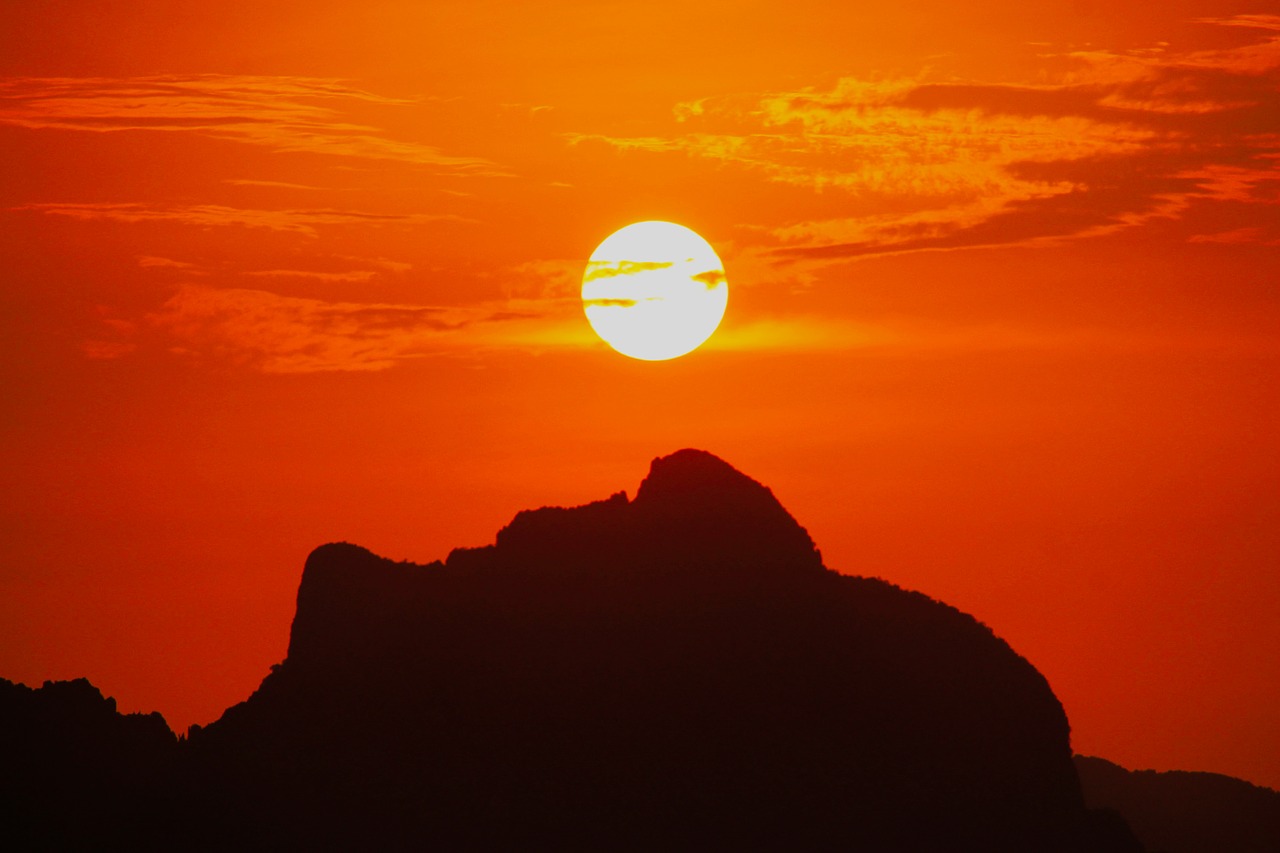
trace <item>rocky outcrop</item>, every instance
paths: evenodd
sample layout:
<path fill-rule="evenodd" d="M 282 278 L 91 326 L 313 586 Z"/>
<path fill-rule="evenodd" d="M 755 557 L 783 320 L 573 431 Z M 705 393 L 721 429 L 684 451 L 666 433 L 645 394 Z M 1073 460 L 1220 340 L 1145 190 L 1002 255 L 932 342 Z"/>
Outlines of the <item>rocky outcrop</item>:
<path fill-rule="evenodd" d="M 808 535 L 765 488 L 708 453 L 684 451 L 656 460 L 633 501 L 620 494 L 582 507 L 523 511 L 486 548 L 455 550 L 444 563 L 393 563 L 347 543 L 318 547 L 305 566 L 287 658 L 250 699 L 192 738 L 195 766 L 213 798 L 242 818 L 222 838 L 227 844 L 272 837 L 365 843 L 373 831 L 379 843 L 485 848 L 547 846 L 605 849 L 676 849 L 1081 850 L 1132 849 L 1119 821 L 1085 811 L 1072 759 L 1066 715 L 1042 676 L 986 627 L 948 606 L 876 579 L 848 577 L 827 570 Z"/>
<path fill-rule="evenodd" d="M 287 656 L 249 699 L 178 741 L 158 715 L 123 715 L 88 682 L 47 683 L 39 691 L 0 681 L 0 846 L 14 850 L 401 849 L 1035 851 L 1140 851 L 1140 846 L 1115 812 L 1086 810 L 1070 750 L 1066 715 L 1042 676 L 987 628 L 952 607 L 879 580 L 828 571 L 808 534 L 763 486 L 706 452 L 684 451 L 656 460 L 633 500 L 621 494 L 577 508 L 546 508 L 519 513 L 488 547 L 456 550 L 443 563 L 396 563 L 349 543 L 317 547 L 304 568 Z"/>
<path fill-rule="evenodd" d="M 0 679 L 0 822 L 0 847 L 11 850 L 91 850 L 131 840 L 146 847 L 170 834 L 161 826 L 167 818 L 159 804 L 178 755 L 178 742 L 160 714 L 118 714 L 116 704 L 85 679 L 45 683 L 38 690 Z"/>

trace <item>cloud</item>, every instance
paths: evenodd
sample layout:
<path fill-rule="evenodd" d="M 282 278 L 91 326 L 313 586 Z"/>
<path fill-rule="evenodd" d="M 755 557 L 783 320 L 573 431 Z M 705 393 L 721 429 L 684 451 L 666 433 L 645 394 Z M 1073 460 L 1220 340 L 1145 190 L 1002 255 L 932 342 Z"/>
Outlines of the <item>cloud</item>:
<path fill-rule="evenodd" d="M 414 267 L 411 263 L 380 257 L 371 258 L 343 255 L 339 255 L 337 259 L 368 265 L 387 272 L 400 273 L 406 272 Z"/>
<path fill-rule="evenodd" d="M 370 270 L 355 270 L 339 272 L 328 272 L 313 270 L 297 270 L 278 269 L 274 270 L 249 271 L 243 274 L 252 277 L 275 278 L 303 278 L 315 280 L 324 283 L 367 283 L 377 275 L 376 271 Z"/>
<path fill-rule="evenodd" d="M 359 90 L 338 79 L 208 74 L 204 75 L 121 78 L 16 78 L 0 81 L 0 123 L 29 129 L 106 133 L 128 131 L 195 134 L 288 152 L 303 152 L 337 157 L 400 161 L 458 174 L 497 176 L 507 172 L 484 158 L 450 155 L 422 142 L 389 138 L 377 127 L 344 119 L 342 109 L 354 106 L 396 108 L 415 103 Z"/>
<path fill-rule="evenodd" d="M 163 336 L 170 350 L 208 360 L 221 360 L 271 373 L 295 373 L 325 371 L 361 371 L 385 369 L 401 361 L 449 349 L 448 335 L 478 323 L 497 322 L 488 311 L 400 304 L 333 302 L 309 298 L 289 297 L 254 289 L 219 289 L 186 284 L 146 319 L 146 325 Z"/>
<path fill-rule="evenodd" d="M 563 138 L 572 145 L 593 142 L 600 142 L 622 151 L 636 150 L 652 153 L 674 152 L 688 150 L 687 142 L 683 139 L 671 139 L 659 137 L 613 137 L 602 134 L 591 134 L 572 132 L 563 133 Z"/>
<path fill-rule="evenodd" d="M 130 223 L 153 222 L 172 222 L 202 227 L 217 226 L 236 226 L 294 233 L 309 237 L 317 237 L 317 226 L 326 225 L 372 224 L 393 224 L 416 226 L 444 222 L 464 223 L 473 221 L 452 214 L 380 214 L 350 210 L 323 209 L 262 210 L 235 208 L 219 205 L 173 205 L 130 203 L 36 203 L 9 208 L 15 211 L 31 211 L 83 220 L 103 220 Z"/>
<path fill-rule="evenodd" d="M 143 351 L 162 351 L 200 363 L 226 364 L 267 373 L 299 373 L 384 370 L 403 362 L 434 356 L 516 348 L 528 350 L 599 345 L 581 317 L 581 301 L 518 299 L 463 306 L 439 306 L 393 303 L 364 303 L 286 296 L 259 289 L 211 287 L 190 283 L 179 286 L 161 306 L 132 320 L 121 319 L 104 306 L 98 309 L 102 333 L 81 346 L 87 358 L 112 359 Z"/>
<path fill-rule="evenodd" d="M 413 264 L 380 257 L 364 257 L 348 255 L 312 255 L 313 260 L 322 268 L 295 269 L 281 268 L 261 270 L 240 270 L 236 274 L 248 277 L 276 279 L 280 278 L 307 279 L 323 283 L 366 283 L 383 274 L 401 274 L 411 269 Z M 229 272 L 224 263 L 220 269 L 207 267 L 197 263 L 158 256 L 138 256 L 138 265 L 144 269 L 166 271 L 172 274 L 187 276 L 204 276 L 216 271 Z M 331 267 L 325 270 L 324 265 Z"/>
<path fill-rule="evenodd" d="M 672 267 L 674 262 L 658 262 L 622 260 L 620 261 L 589 261 L 583 279 L 584 283 L 598 280 L 630 275 Z"/>
<path fill-rule="evenodd" d="M 433 306 L 387 303 L 358 303 L 285 296 L 257 289 L 222 289 L 187 283 L 155 310 L 134 320 L 122 319 L 100 305 L 101 333 L 80 346 L 87 359 L 110 360 L 156 349 L 201 364 L 229 365 L 274 374 L 383 370 L 421 358 L 500 350 L 599 349 L 607 346 L 590 331 L 578 299 L 512 299 L 504 302 L 465 306 Z M 829 316 L 790 316 L 759 319 L 722 328 L 703 346 L 710 351 L 783 350 L 873 351 L 884 354 L 1083 349 L 1122 352 L 1170 348 L 1276 354 L 1278 344 L 1269 338 L 1180 335 L 1174 338 L 1102 329 L 1055 329 L 990 325 L 960 327 L 898 317 L 892 324 L 858 323 Z M 595 300 L 596 304 L 634 304 L 633 300 Z"/>
<path fill-rule="evenodd" d="M 869 323 L 829 316 L 795 315 L 768 317 L 719 329 L 702 347 L 711 351 L 816 351 L 873 354 L 880 357 L 925 356 L 949 357 L 959 354 L 1030 352 L 1062 352 L 1120 354 L 1160 352 L 1207 352 L 1274 357 L 1280 354 L 1280 343 L 1272 337 L 1246 334 L 1225 334 L 1199 330 L 1172 334 L 1087 326 L 1068 328 L 993 323 L 961 325 L 901 316 L 891 322 Z"/>
<path fill-rule="evenodd" d="M 1280 246 L 1280 237 L 1268 238 L 1261 227 L 1244 227 L 1227 231 L 1193 235 L 1188 242 L 1206 244 L 1232 245 L 1253 244 L 1268 246 Z"/>
<path fill-rule="evenodd" d="M 286 182 L 266 180 L 244 179 L 226 179 L 222 182 L 236 186 L 247 186 L 262 187 L 305 190 L 310 191 L 325 191 L 327 188 L 301 184 Z"/>
<path fill-rule="evenodd" d="M 1204 22 L 1255 32 L 1250 42 L 1224 49 L 1174 52 L 1163 47 L 1125 52 L 1078 52 L 1043 57 L 1057 76 L 1024 85 L 916 78 L 875 80 L 843 79 L 829 89 L 712 97 L 675 106 L 678 134 L 627 138 L 574 135 L 571 143 L 608 145 L 637 156 L 692 156 L 753 172 L 767 180 L 822 192 L 841 192 L 850 200 L 851 215 L 745 229 L 755 240 L 755 249 L 779 259 L 826 261 L 880 254 L 1010 245 L 1046 246 L 1184 219 L 1194 206 L 1213 203 L 1280 204 L 1280 34 L 1280 15 L 1244 15 Z"/>
<path fill-rule="evenodd" d="M 163 257 L 153 256 L 140 256 L 138 259 L 139 266 L 145 269 L 162 268 L 168 269 L 181 270 L 189 274 L 193 272 L 197 272 L 197 265 L 191 263 Z"/>
<path fill-rule="evenodd" d="M 543 259 L 527 261 L 503 270 L 502 281 L 504 295 L 511 299 L 536 300 L 541 302 L 554 301 L 568 304 L 578 302 L 581 292 L 584 263 L 582 259 L 563 258 L 559 259 Z"/>
<path fill-rule="evenodd" d="M 638 304 L 638 300 L 631 298 L 592 298 L 582 300 L 585 307 L 620 307 L 629 308 L 634 307 Z"/>
<path fill-rule="evenodd" d="M 692 280 L 702 284 L 709 290 L 713 289 L 726 282 L 726 276 L 723 270 L 719 269 L 713 269 L 691 276 Z"/>
<path fill-rule="evenodd" d="M 1264 14 L 1240 14 L 1227 18 L 1207 18 L 1197 19 L 1201 23 L 1210 23 L 1219 25 L 1268 30 L 1280 32 L 1280 15 Z"/>

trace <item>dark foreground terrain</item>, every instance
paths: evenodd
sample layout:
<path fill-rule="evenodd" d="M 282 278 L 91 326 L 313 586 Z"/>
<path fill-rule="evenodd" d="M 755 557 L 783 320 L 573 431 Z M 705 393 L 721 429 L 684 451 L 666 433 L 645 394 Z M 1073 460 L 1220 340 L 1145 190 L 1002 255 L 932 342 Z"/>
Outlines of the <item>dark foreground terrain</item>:
<path fill-rule="evenodd" d="M 411 849 L 1138 851 L 1143 849 L 1118 813 L 1131 807 L 1116 784 L 1087 802 L 1079 780 L 1101 778 L 1092 764 L 1073 762 L 1066 715 L 1042 676 L 984 625 L 944 604 L 878 580 L 844 576 L 826 569 L 807 534 L 764 487 L 707 453 L 684 451 L 656 460 L 633 500 L 621 494 L 586 506 L 521 512 L 487 548 L 455 550 L 443 564 L 395 563 L 345 543 L 313 551 L 304 569 L 287 656 L 249 699 L 180 742 L 157 715 L 122 715 L 86 681 L 47 684 L 41 691 L 0 682 L 0 793 L 5 849 Z"/>

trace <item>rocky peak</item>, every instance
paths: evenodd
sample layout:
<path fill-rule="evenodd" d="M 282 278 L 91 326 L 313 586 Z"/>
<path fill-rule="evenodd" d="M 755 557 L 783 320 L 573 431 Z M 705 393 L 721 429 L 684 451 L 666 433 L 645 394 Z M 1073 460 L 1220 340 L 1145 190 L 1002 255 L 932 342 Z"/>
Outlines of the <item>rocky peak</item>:
<path fill-rule="evenodd" d="M 785 509 L 769 489 L 708 452 L 692 449 L 685 449 L 654 460 L 631 505 L 638 524 L 650 535 L 688 554 L 723 563 L 731 571 L 750 571 L 752 567 L 787 565 L 788 572 L 822 570 L 821 556 L 808 534 Z"/>

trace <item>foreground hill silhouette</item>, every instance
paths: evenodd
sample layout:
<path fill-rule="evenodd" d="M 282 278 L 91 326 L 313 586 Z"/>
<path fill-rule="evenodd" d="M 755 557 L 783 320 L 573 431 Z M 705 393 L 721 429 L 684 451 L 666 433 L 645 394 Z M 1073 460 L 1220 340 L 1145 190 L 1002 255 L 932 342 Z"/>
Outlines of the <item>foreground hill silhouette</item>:
<path fill-rule="evenodd" d="M 0 679 L 0 850 L 95 849 L 107 842 L 135 838 L 159 838 L 165 798 L 160 779 L 171 774 L 178 755 L 178 741 L 159 713 L 119 715 L 114 700 L 105 697 L 85 679 L 63 682 L 47 682 L 38 690 Z"/>
<path fill-rule="evenodd" d="M 708 453 L 684 451 L 656 460 L 633 501 L 622 494 L 575 509 L 548 508 L 519 514 L 490 547 L 455 550 L 445 562 L 422 566 L 385 560 L 351 544 L 324 545 L 311 555 L 304 570 L 287 658 L 251 698 L 190 739 L 199 787 L 190 801 L 216 804 L 199 818 L 228 842 L 304 839 L 343 846 L 439 844 L 449 848 L 733 849 L 1038 850 L 1126 850 L 1122 823 L 1084 809 L 1062 708 L 1039 673 L 981 624 L 948 606 L 877 580 L 841 576 L 826 569 L 810 538 L 765 488 Z"/>
<path fill-rule="evenodd" d="M 16 820 L 51 846 L 183 849 L 420 849 L 1112 851 L 1141 849 L 1118 815 L 1086 809 L 1071 754 L 1065 713 L 1042 676 L 981 623 L 946 605 L 879 580 L 843 576 L 828 570 L 807 534 L 764 487 L 708 453 L 687 450 L 656 460 L 633 500 L 620 493 L 587 506 L 521 512 L 488 547 L 456 550 L 443 563 L 394 563 L 350 544 L 316 548 L 305 565 L 287 657 L 246 702 L 149 759 L 155 785 L 135 796 L 100 793 L 129 819 L 86 826 L 60 819 L 76 802 L 38 800 Z"/>

